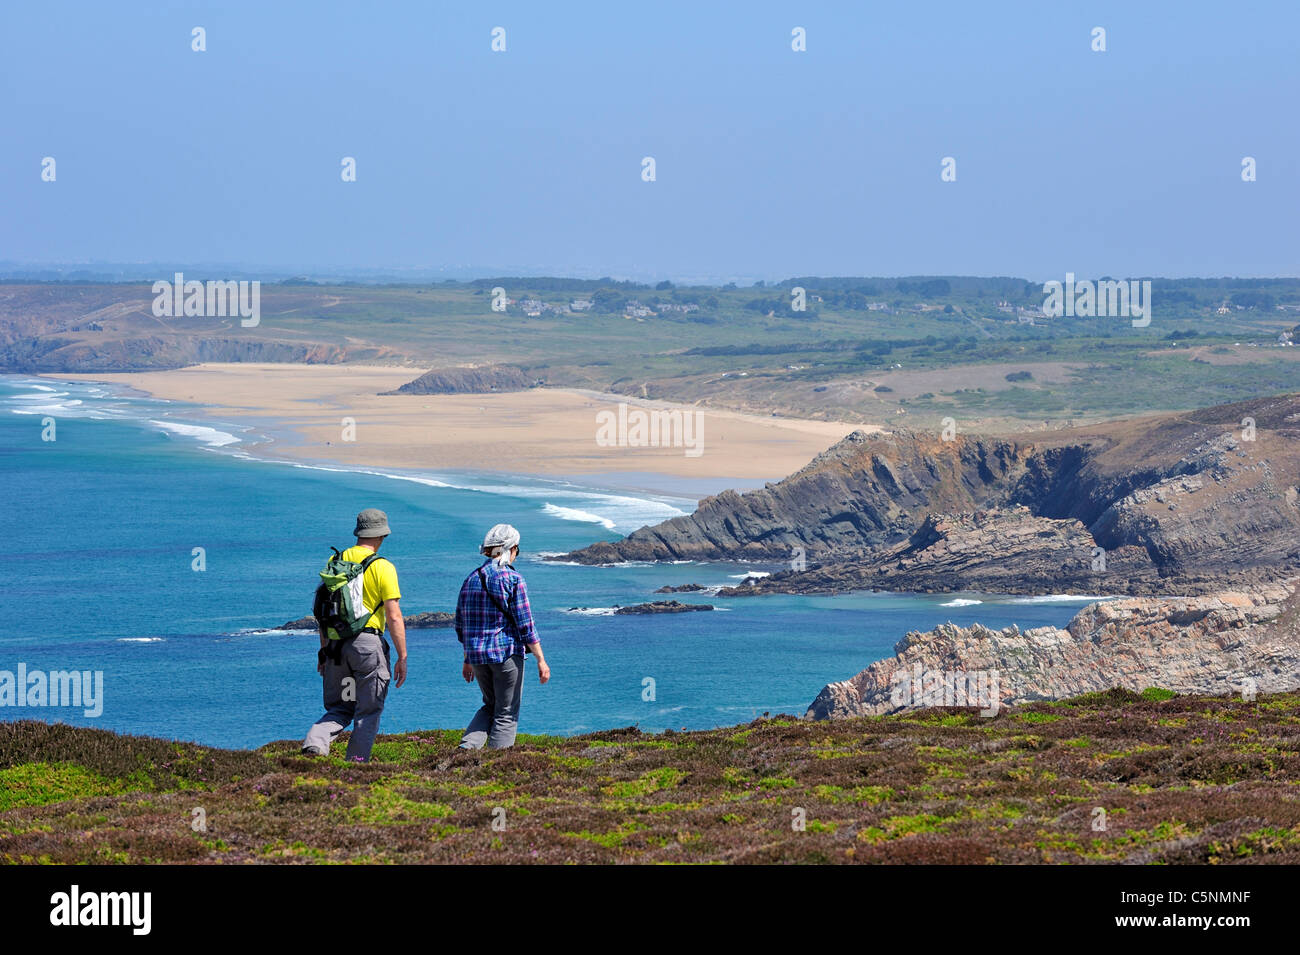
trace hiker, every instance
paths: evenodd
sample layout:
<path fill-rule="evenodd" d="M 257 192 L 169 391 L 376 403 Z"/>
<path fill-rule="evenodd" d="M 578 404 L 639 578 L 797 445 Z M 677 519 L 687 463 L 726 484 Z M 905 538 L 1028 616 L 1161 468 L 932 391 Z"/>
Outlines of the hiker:
<path fill-rule="evenodd" d="M 477 679 L 483 702 L 462 737 L 459 749 L 508 748 L 515 742 L 524 677 L 524 654 L 529 651 L 536 657 L 540 684 L 545 684 L 551 676 L 536 631 L 523 578 L 512 566 L 519 553 L 520 532 L 508 524 L 497 524 L 487 534 L 479 551 L 487 559 L 465 579 L 459 594 L 455 622 L 458 639 L 464 646 L 463 676 L 467 683 Z"/>
<path fill-rule="evenodd" d="M 397 572 L 390 560 L 378 557 L 377 551 L 391 532 L 385 512 L 369 507 L 358 514 L 354 531 L 356 545 L 339 553 L 336 548 L 324 571 L 314 610 L 320 631 L 321 648 L 318 655 L 318 672 L 322 675 L 325 714 L 312 726 L 302 744 L 302 754 L 328 755 L 331 742 L 351 723 L 355 724 L 346 750 L 348 760 L 368 761 L 378 729 L 390 681 L 390 650 L 383 636 L 387 624 L 399 657 L 391 668 L 399 689 L 407 677 L 407 652 Z"/>

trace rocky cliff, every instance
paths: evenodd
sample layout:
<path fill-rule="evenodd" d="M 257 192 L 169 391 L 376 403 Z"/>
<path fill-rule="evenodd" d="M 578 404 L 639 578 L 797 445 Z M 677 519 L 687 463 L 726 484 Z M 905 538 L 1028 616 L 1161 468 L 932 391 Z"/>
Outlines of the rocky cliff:
<path fill-rule="evenodd" d="M 1025 473 L 1027 452 L 1009 441 L 975 438 L 946 443 L 936 436 L 901 431 L 886 435 L 858 432 L 851 434 L 790 477 L 744 495 L 730 490 L 701 501 L 695 513 L 636 531 L 617 543 L 597 543 L 562 558 L 595 564 L 629 560 L 726 559 L 789 561 L 799 547 L 809 556 L 848 552 L 860 553 L 907 538 L 927 512 L 973 509 L 1005 498 L 1008 487 Z"/>
<path fill-rule="evenodd" d="M 1300 688 L 1300 577 L 1269 584 L 1189 598 L 1134 598 L 1094 603 L 1082 609 L 1063 630 L 1046 626 L 1021 632 L 1016 626 L 996 631 L 977 625 L 965 629 L 948 623 L 926 633 L 910 632 L 895 646 L 895 656 L 872 664 L 851 679 L 826 685 L 810 706 L 805 716 L 816 719 L 885 714 L 922 706 L 975 705 L 992 710 L 993 698 L 1001 705 L 1060 699 L 1115 687 L 1139 691 L 1155 686 L 1180 693 L 1241 694 L 1246 687 L 1261 693 Z"/>
<path fill-rule="evenodd" d="M 1227 574 L 1237 581 L 1265 581 L 1300 570 L 1300 396 L 1288 395 L 1174 415 L 1163 415 L 1010 439 L 958 436 L 952 440 L 906 432 L 851 435 L 785 480 L 745 494 L 729 492 L 702 501 L 695 513 L 636 531 L 619 542 L 594 544 L 565 558 L 591 563 L 695 558 L 781 561 L 793 569 L 724 593 L 813 592 L 870 588 L 1026 592 L 1084 587 L 1093 592 L 1191 593 L 1219 586 Z"/>

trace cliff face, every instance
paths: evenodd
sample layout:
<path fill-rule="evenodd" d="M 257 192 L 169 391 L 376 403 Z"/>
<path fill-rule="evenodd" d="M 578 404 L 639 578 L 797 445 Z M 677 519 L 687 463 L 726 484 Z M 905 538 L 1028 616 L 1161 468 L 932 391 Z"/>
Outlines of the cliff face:
<path fill-rule="evenodd" d="M 803 549 L 805 566 L 726 593 L 811 592 L 874 588 L 1024 592 L 1083 587 L 1095 592 L 1198 592 L 1221 585 L 1224 573 L 1246 581 L 1272 579 L 1300 569 L 1300 396 L 1290 395 L 1198 411 L 1025 436 L 1017 441 L 959 436 L 950 442 L 902 431 L 887 435 L 852 434 L 788 479 L 747 494 L 726 493 L 704 500 L 694 514 L 636 531 L 620 542 L 596 544 L 567 556 L 587 563 L 694 558 L 793 561 Z"/>
<path fill-rule="evenodd" d="M 945 674 L 985 675 L 982 687 L 996 686 L 996 698 L 1002 705 L 1057 699 L 1118 687 L 1138 691 L 1155 686 L 1181 693 L 1240 694 L 1249 680 L 1260 693 L 1300 688 L 1300 599 L 1295 595 L 1300 578 L 1193 598 L 1133 598 L 1089 604 L 1063 630 L 1046 626 L 1022 632 L 1016 626 L 996 631 L 977 625 L 965 629 L 948 623 L 926 633 L 911 632 L 895 646 L 895 657 L 876 662 L 848 680 L 826 685 L 805 714 L 814 719 L 886 714 L 925 705 L 961 705 L 959 697 L 949 704 L 938 690 Z M 991 699 L 971 697 L 966 702 L 991 709 Z"/>
<path fill-rule="evenodd" d="M 701 501 L 695 513 L 641 529 L 616 543 L 598 543 L 564 558 L 594 564 L 628 560 L 715 559 L 790 560 L 798 546 L 810 557 L 835 552 L 862 552 L 909 536 L 926 512 L 972 509 L 1006 496 L 1008 487 L 1025 472 L 1026 451 L 1009 441 L 978 439 L 944 442 L 937 437 L 902 431 L 889 434 L 854 432 L 790 477 L 743 495 L 730 490 Z"/>

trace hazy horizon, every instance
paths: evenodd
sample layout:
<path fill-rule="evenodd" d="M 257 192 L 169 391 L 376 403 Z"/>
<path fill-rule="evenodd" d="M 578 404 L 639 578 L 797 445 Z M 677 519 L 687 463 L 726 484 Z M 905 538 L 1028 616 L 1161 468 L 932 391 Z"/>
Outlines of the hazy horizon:
<path fill-rule="evenodd" d="M 170 280 L 174 272 L 190 273 L 188 277 L 259 278 L 273 283 L 299 279 L 317 284 L 434 284 L 441 282 L 464 284 L 509 278 L 567 280 L 586 282 L 605 280 L 617 283 L 650 284 L 668 280 L 676 287 L 721 287 L 730 284 L 743 289 L 759 281 L 772 288 L 796 279 L 881 281 L 933 279 L 983 280 L 1008 279 L 1036 284 L 1061 280 L 1064 276 L 1027 276 L 1005 272 L 982 274 L 933 273 L 844 275 L 827 273 L 783 274 L 775 276 L 716 276 L 685 279 L 672 275 L 573 274 L 530 269 L 414 266 L 362 267 L 265 266 L 224 262 L 196 263 L 123 263 L 99 261 L 26 263 L 0 261 L 0 282 L 42 284 L 66 282 L 97 284 L 148 284 L 158 280 Z M 1126 279 L 1169 282 L 1192 281 L 1239 281 L 1260 282 L 1297 280 L 1300 276 L 1284 275 L 1125 275 Z M 44 272 L 91 273 L 91 278 L 60 278 L 28 277 L 28 273 Z M 1077 279 L 1106 279 L 1118 276 L 1078 274 Z M 113 273 L 121 273 L 121 277 L 108 277 Z"/>

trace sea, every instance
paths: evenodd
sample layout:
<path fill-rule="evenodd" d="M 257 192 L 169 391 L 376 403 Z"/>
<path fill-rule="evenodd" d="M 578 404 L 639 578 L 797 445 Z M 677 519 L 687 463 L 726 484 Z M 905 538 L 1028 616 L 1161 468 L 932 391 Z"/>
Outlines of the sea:
<path fill-rule="evenodd" d="M 647 732 L 737 725 L 765 714 L 802 714 L 826 683 L 845 679 L 892 653 L 900 637 L 948 621 L 994 627 L 1064 625 L 1090 596 L 1001 597 L 979 594 L 923 595 L 899 593 L 718 598 L 703 594 L 654 595 L 659 586 L 692 582 L 715 588 L 780 567 L 720 562 L 630 563 L 596 567 L 544 559 L 693 510 L 695 498 L 515 475 L 364 468 L 277 458 L 274 428 L 214 419 L 201 407 L 151 398 L 114 385 L 0 375 L 0 477 L 7 556 L 1 590 L 0 675 L 58 671 L 103 675 L 98 708 L 24 705 L 0 693 L 0 720 L 37 719 L 235 748 L 301 738 L 322 710 L 316 634 L 278 628 L 309 613 L 318 573 L 333 547 L 346 547 L 357 511 L 373 506 L 387 511 L 393 532 L 381 550 L 398 568 L 404 613 L 454 610 L 461 581 L 478 566 L 477 549 L 488 526 L 507 521 L 521 530 L 523 551 L 516 567 L 524 575 L 552 677 L 543 687 L 529 659 L 520 732 L 568 735 L 633 725 Z M 390 689 L 381 733 L 463 727 L 480 703 L 476 689 L 461 679 L 461 651 L 453 629 L 408 630 L 409 676 L 404 687 Z M 659 599 L 715 604 L 715 612 L 614 616 L 613 608 Z"/>

